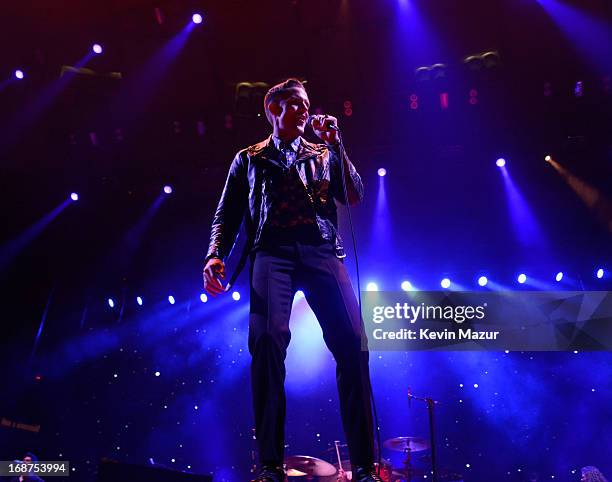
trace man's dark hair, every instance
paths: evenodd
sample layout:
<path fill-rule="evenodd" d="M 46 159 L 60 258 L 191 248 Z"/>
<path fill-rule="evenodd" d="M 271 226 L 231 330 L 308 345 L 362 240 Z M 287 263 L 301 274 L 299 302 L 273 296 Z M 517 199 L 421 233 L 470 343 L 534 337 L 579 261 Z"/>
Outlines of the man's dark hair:
<path fill-rule="evenodd" d="M 264 98 L 264 108 L 265 114 L 271 125 L 273 122 L 269 111 L 269 107 L 271 103 L 280 101 L 289 97 L 294 89 L 300 88 L 305 90 L 304 84 L 299 80 L 295 78 L 290 78 L 274 86 L 269 89 Z"/>
<path fill-rule="evenodd" d="M 23 457 L 25 459 L 26 457 L 30 457 L 33 462 L 34 462 L 38 461 L 38 457 L 34 454 L 30 452 L 26 452 Z"/>

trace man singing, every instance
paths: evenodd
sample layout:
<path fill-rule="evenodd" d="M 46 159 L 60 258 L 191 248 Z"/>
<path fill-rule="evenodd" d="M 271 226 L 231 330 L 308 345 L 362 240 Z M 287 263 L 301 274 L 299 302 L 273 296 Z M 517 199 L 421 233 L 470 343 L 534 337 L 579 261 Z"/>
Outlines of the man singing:
<path fill-rule="evenodd" d="M 224 261 L 235 242 L 238 231 L 244 217 L 248 238 L 238 270 L 250 256 L 250 309 L 248 346 L 252 356 L 251 380 L 257 444 L 261 469 L 254 482 L 283 482 L 284 434 L 286 403 L 284 387 L 286 350 L 290 340 L 289 320 L 295 291 L 302 289 L 321 326 L 325 342 L 337 362 L 337 382 L 343 426 L 348 444 L 354 480 L 361 482 L 381 481 L 373 468 L 374 456 L 368 359 L 363 325 L 355 295 L 343 261 L 345 255 L 337 224 L 336 200 L 353 206 L 363 199 L 363 187 L 359 174 L 346 155 L 341 161 L 336 118 L 329 116 L 313 116 L 311 125 L 315 133 L 325 144 L 313 144 L 302 138 L 309 116 L 310 102 L 303 84 L 294 78 L 270 88 L 264 99 L 265 114 L 273 129 L 272 135 L 263 141 L 240 151 L 232 161 L 224 188 L 213 219 L 210 242 L 203 274 L 205 288 L 213 297 L 226 291 L 220 282 L 226 278 Z M 346 197 L 343 185 L 341 162 L 344 166 Z M 237 271 L 228 282 L 232 285 L 237 276 Z"/>

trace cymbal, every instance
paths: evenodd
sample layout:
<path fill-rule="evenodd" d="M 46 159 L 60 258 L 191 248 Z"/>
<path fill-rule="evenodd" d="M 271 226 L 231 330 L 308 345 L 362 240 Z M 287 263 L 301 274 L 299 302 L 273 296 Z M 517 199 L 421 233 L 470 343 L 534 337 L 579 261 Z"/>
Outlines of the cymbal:
<path fill-rule="evenodd" d="M 288 476 L 294 476 L 292 473 L 298 476 L 303 475 L 322 477 L 323 476 L 330 476 L 336 474 L 337 470 L 333 465 L 323 460 L 314 457 L 299 455 L 286 457 L 285 461 Z"/>
<path fill-rule="evenodd" d="M 408 451 L 414 452 L 421 451 L 425 450 L 429 448 L 429 443 L 424 438 L 414 437 L 405 436 L 403 437 L 398 437 L 386 440 L 383 444 L 388 449 L 395 451 L 403 452 Z"/>

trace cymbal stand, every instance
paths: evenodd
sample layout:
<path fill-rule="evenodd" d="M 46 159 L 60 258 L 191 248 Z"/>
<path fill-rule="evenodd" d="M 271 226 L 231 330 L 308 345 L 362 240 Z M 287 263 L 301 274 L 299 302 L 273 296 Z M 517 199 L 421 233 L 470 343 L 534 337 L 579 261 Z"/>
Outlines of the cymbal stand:
<path fill-rule="evenodd" d="M 346 480 L 345 472 L 343 468 L 342 463 L 340 451 L 340 441 L 336 440 L 337 441 L 334 441 L 338 462 L 338 472 L 337 481 L 340 482 L 345 482 Z"/>
<path fill-rule="evenodd" d="M 428 397 L 421 397 L 413 395 L 409 389 L 408 396 L 409 400 L 409 404 L 412 399 L 421 401 L 426 403 L 428 411 L 429 417 L 430 442 L 431 452 L 431 462 L 432 478 L 433 482 L 438 482 L 438 476 L 436 462 L 436 454 L 434 422 L 434 411 L 435 405 L 440 402 Z"/>

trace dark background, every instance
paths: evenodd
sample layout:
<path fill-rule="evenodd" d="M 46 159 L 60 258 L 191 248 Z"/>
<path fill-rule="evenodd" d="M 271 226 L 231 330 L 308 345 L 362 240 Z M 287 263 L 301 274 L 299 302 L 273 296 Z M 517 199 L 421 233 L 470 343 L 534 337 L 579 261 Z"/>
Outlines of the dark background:
<path fill-rule="evenodd" d="M 261 109 L 261 88 L 237 92 L 239 82 L 275 83 L 293 75 L 306 80 L 313 108 L 338 116 L 349 154 L 364 177 L 366 201 L 353 211 L 363 286 L 372 280 L 382 289 L 395 290 L 407 278 L 418 288 L 436 289 L 442 276 L 449 276 L 458 288 L 475 289 L 477 276 L 485 273 L 499 288 L 610 290 L 610 278 L 595 279 L 596 268 L 610 268 L 611 131 L 612 9 L 608 1 L 498 0 L 491 1 L 343 0 L 224 2 L 151 1 L 73 2 L 4 2 L 0 35 L 0 77 L 8 80 L 17 67 L 26 73 L 24 81 L 0 81 L 0 147 L 2 342 L 1 417 L 41 427 L 38 433 L 0 427 L 0 459 L 13 459 L 30 449 L 46 460 L 67 459 L 76 467 L 73 480 L 92 480 L 97 458 L 104 456 L 145 464 L 148 458 L 178 469 L 214 473 L 217 480 L 247 480 L 252 446 L 246 337 L 248 303 L 244 275 L 236 286 L 243 298 L 200 301 L 201 269 L 212 215 L 231 159 L 238 149 L 267 137 L 269 128 Z M 575 470 L 590 463 L 610 472 L 610 355 L 604 353 L 372 353 L 372 369 L 382 439 L 400 435 L 427 436 L 426 410 L 415 403 L 407 410 L 406 390 L 440 399 L 437 421 L 441 464 L 473 481 L 526 480 L 531 470 L 543 479 L 578 480 Z M 303 299 L 296 301 L 288 366 L 288 452 L 319 456 L 336 439 L 342 439 L 331 356 L 324 349 L 319 330 Z M 543 157 L 548 154 L 600 197 L 591 209 Z M 26 243 L 23 233 L 75 191 L 80 196 Z M 515 217 L 517 200 L 509 198 L 495 159 L 505 157 L 507 171 L 528 210 Z M 444 63 L 442 77 L 422 81 L 415 68 Z M 496 50 L 496 65 L 465 64 L 465 57 Z M 59 73 L 81 62 L 95 75 Z M 185 32 L 192 12 L 202 12 L 204 23 Z M 83 60 L 94 42 L 104 45 L 104 54 Z M 351 246 L 345 211 L 339 211 L 346 246 Z M 523 271 L 536 283 L 520 287 L 514 279 Z M 441 92 L 448 93 L 449 109 L 440 107 Z M 172 196 L 159 196 L 166 183 L 174 188 Z M 553 281 L 557 270 L 566 273 L 562 285 Z M 470 90 L 477 90 L 478 104 L 469 104 Z M 575 96 L 576 82 L 583 82 L 583 96 Z M 380 166 L 388 170 L 385 179 L 376 175 Z M 354 275 L 353 251 L 346 264 Z M 411 95 L 417 96 L 418 109 L 411 109 Z M 345 101 L 351 102 L 352 115 L 345 115 Z M 145 215 L 158 199 L 152 216 Z"/>

